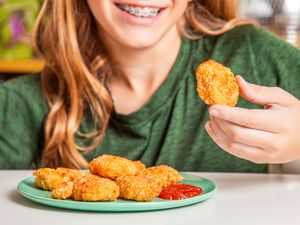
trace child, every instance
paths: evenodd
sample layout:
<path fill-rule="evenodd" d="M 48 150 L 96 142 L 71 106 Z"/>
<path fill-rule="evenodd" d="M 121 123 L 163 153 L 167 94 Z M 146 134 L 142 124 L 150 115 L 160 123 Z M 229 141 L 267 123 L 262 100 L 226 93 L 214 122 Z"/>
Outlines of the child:
<path fill-rule="evenodd" d="M 84 168 L 89 160 L 105 153 L 141 160 L 147 165 L 167 164 L 179 170 L 202 171 L 267 172 L 268 163 L 283 163 L 300 159 L 299 129 L 300 123 L 300 75 L 300 51 L 260 28 L 250 25 L 244 25 L 246 21 L 234 19 L 234 1 L 226 0 L 144 0 L 98 0 L 76 1 L 45 0 L 37 21 L 35 32 L 36 48 L 46 61 L 46 66 L 41 74 L 24 76 L 4 83 L 0 88 L 0 168 L 30 168 L 34 162 L 35 166 Z M 241 97 L 236 108 L 214 105 L 209 108 L 200 100 L 196 92 L 195 70 L 198 64 L 208 59 L 214 59 L 232 69 L 235 74 L 242 74 L 250 83 L 237 76 Z"/>

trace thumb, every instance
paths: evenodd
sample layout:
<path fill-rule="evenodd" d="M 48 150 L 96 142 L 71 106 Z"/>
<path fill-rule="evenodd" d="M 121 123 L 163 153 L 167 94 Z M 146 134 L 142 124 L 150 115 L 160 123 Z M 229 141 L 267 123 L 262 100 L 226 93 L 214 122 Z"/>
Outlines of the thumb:
<path fill-rule="evenodd" d="M 276 87 L 271 87 L 261 86 L 253 84 L 247 82 L 240 76 L 236 76 L 236 79 L 240 89 L 240 95 L 247 100 L 252 103 L 260 105 L 262 105 L 283 104 L 287 102 L 288 96 L 291 96 L 287 92 L 280 88 Z"/>

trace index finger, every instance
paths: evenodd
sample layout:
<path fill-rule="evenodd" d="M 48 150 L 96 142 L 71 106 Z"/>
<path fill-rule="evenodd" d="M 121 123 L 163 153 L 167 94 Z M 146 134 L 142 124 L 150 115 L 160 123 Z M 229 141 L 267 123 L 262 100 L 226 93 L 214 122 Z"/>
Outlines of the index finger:
<path fill-rule="evenodd" d="M 214 117 L 229 121 L 238 125 L 247 127 L 266 131 L 271 132 L 276 132 L 280 131 L 277 115 L 270 110 L 260 109 L 246 109 L 237 107 L 233 107 L 222 105 L 212 105 L 209 109 L 209 114 Z"/>

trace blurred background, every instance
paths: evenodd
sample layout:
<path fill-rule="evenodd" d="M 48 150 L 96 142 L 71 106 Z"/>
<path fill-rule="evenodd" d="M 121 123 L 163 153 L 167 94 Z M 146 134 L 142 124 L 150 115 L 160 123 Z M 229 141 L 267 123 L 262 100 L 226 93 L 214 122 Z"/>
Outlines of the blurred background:
<path fill-rule="evenodd" d="M 30 45 L 30 33 L 43 0 L 0 0 L 0 80 L 4 80 L 15 76 L 15 75 L 33 72 L 41 70 L 43 66 L 43 62 L 41 60 L 37 60 L 34 56 L 33 51 Z"/>
<path fill-rule="evenodd" d="M 43 61 L 36 59 L 30 46 L 30 33 L 36 17 L 41 6 L 42 0 L 0 0 L 0 80 L 4 80 L 15 76 L 19 74 L 29 73 L 39 71 L 43 68 Z M 257 20 L 260 24 L 289 42 L 294 45 L 300 46 L 300 35 L 299 31 L 300 25 L 300 0 L 238 0 L 238 12 L 241 17 L 243 17 Z"/>
<path fill-rule="evenodd" d="M 241 17 L 249 18 L 257 20 L 264 27 L 285 39 L 289 42 L 294 45 L 300 46 L 300 35 L 299 31 L 300 25 L 300 0 L 239 0 L 239 5 L 238 10 Z"/>

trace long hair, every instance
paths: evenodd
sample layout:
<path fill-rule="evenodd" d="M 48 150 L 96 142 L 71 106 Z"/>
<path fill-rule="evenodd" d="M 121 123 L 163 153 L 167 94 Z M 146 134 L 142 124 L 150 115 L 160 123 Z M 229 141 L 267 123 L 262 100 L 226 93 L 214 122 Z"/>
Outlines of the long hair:
<path fill-rule="evenodd" d="M 108 124 L 113 106 L 112 99 L 105 85 L 106 79 L 111 73 L 110 65 L 106 51 L 97 32 L 97 24 L 88 6 L 86 1 L 76 0 L 45 0 L 38 16 L 34 32 L 34 45 L 37 52 L 46 62 L 45 67 L 41 74 L 41 82 L 49 110 L 44 126 L 44 147 L 41 157 L 42 165 L 49 167 L 65 166 L 72 168 L 86 168 L 87 162 L 83 155 L 87 152 L 94 150 L 102 141 Z M 244 21 L 235 19 L 235 13 L 234 0 L 194 0 L 189 3 L 183 19 L 179 24 L 179 28 L 183 35 L 194 39 L 202 35 L 217 35 L 227 31 L 237 25 L 244 23 Z M 83 132 L 80 126 L 85 114 L 91 114 L 89 129 Z"/>
<path fill-rule="evenodd" d="M 184 36 L 190 39 L 196 39 L 203 35 L 213 36 L 214 35 L 219 35 L 239 25 L 252 24 L 256 22 L 240 18 L 237 18 L 237 13 L 236 6 L 238 0 L 192 0 L 186 9 L 184 18 L 180 21 L 179 25 L 179 29 Z"/>

